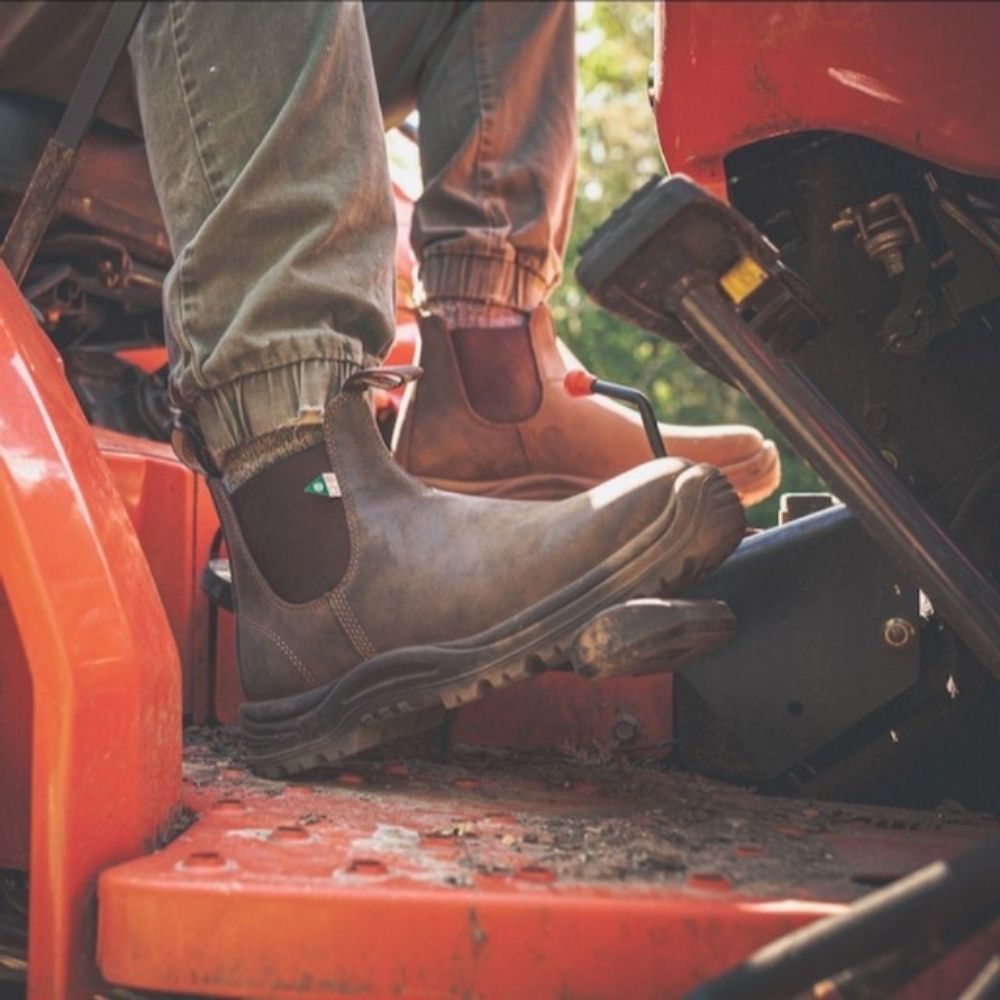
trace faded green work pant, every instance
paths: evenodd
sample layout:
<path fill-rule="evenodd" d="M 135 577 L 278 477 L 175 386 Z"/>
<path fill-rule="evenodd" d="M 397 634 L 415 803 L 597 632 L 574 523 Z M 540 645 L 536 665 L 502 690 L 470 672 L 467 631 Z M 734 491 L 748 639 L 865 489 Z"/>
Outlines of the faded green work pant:
<path fill-rule="evenodd" d="M 320 419 L 325 403 L 351 371 L 375 361 L 392 338 L 394 220 L 382 130 L 419 109 L 424 190 L 414 213 L 413 241 L 427 298 L 460 297 L 532 309 L 558 280 L 570 217 L 575 173 L 575 72 L 572 4 L 479 2 L 256 3 L 150 2 L 130 45 L 138 103 L 153 177 L 175 255 L 164 293 L 173 400 L 194 414 L 214 454 L 289 424 Z M 0 14 L 0 86 L 65 99 L 106 11 L 106 4 L 8 4 Z M 134 126 L 120 81 L 102 108 L 102 117 Z M 24 57 L 31 37 L 36 51 Z"/>

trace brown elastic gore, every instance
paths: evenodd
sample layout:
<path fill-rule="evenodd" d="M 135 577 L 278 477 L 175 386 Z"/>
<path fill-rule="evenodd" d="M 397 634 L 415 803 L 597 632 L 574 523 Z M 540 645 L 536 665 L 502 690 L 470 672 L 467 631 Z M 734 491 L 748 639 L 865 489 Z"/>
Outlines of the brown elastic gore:
<path fill-rule="evenodd" d="M 535 361 L 529 329 L 526 322 L 520 327 L 473 329 L 457 329 L 450 332 L 461 376 L 469 403 L 479 416 L 494 423 L 517 423 L 528 419 L 536 413 L 542 402 L 542 387 Z"/>
<path fill-rule="evenodd" d="M 346 571 L 350 555 L 350 537 L 342 498 L 305 493 L 307 485 L 319 476 L 331 471 L 326 448 L 320 444 L 275 462 L 259 472 L 232 494 L 231 500 L 239 525 L 255 563 L 274 593 L 283 600 L 293 603 L 304 603 L 318 598 L 338 584 Z"/>

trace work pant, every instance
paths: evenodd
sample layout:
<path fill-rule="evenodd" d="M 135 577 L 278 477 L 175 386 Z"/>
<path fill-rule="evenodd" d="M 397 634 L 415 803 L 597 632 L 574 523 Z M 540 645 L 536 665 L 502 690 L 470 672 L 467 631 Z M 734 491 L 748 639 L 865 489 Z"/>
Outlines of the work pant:
<path fill-rule="evenodd" d="M 193 413 L 215 456 L 283 426 L 320 419 L 326 403 L 352 371 L 376 361 L 393 337 L 393 212 L 382 130 L 419 109 L 424 190 L 414 213 L 413 242 L 427 299 L 457 297 L 532 309 L 558 280 L 569 225 L 575 173 L 575 77 L 572 4 L 480 2 L 256 3 L 150 2 L 130 45 L 138 103 L 152 174 L 175 256 L 165 287 L 165 316 L 174 402 Z M 18 32 L 8 32 L 0 60 L 0 86 L 66 99 L 74 81 L 65 70 L 81 60 L 100 20 L 95 6 L 68 4 L 52 25 L 69 40 L 54 74 L 37 57 L 28 61 L 35 81 L 23 87 L 2 70 L 17 63 Z M 46 44 L 37 27 L 53 4 L 1 15 Z M 120 119 L 128 117 L 127 102 L 113 92 L 106 103 Z"/>

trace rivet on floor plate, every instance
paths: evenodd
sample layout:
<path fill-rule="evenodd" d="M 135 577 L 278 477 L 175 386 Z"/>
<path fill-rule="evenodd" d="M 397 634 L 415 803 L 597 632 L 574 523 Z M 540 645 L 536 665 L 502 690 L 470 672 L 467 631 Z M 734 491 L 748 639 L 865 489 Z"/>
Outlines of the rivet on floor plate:
<path fill-rule="evenodd" d="M 719 873 L 705 872 L 697 872 L 691 874 L 686 881 L 687 888 L 703 891 L 728 892 L 732 889 L 732 884 L 729 879 Z"/>
<path fill-rule="evenodd" d="M 233 797 L 219 799 L 212 805 L 212 811 L 218 813 L 231 814 L 244 812 L 246 807 L 241 799 Z"/>
<path fill-rule="evenodd" d="M 183 863 L 185 868 L 191 868 L 214 869 L 225 867 L 226 863 L 225 858 L 217 852 L 204 851 L 206 852 L 195 852 L 187 856 Z"/>
<path fill-rule="evenodd" d="M 282 825 L 274 829 L 271 833 L 269 838 L 271 841 L 292 842 L 299 842 L 306 841 L 311 839 L 309 832 L 303 827 L 295 825 Z"/>
<path fill-rule="evenodd" d="M 453 781 L 453 786 L 461 790 L 473 791 L 477 790 L 481 787 L 481 783 L 478 779 L 472 778 L 458 778 Z"/>
<path fill-rule="evenodd" d="M 452 848 L 456 846 L 456 841 L 454 837 L 450 837 L 439 833 L 427 833 L 421 835 L 420 840 L 421 845 L 425 847 L 436 848 Z"/>
<path fill-rule="evenodd" d="M 614 724 L 612 732 L 614 740 L 620 744 L 626 745 L 634 742 L 640 734 L 642 728 L 640 723 L 633 715 L 623 714 L 617 720 Z"/>
<path fill-rule="evenodd" d="M 518 868 L 514 877 L 523 880 L 544 883 L 550 883 L 556 880 L 555 872 L 548 868 L 537 865 L 528 865 Z"/>
<path fill-rule="evenodd" d="M 386 874 L 387 870 L 386 865 L 377 859 L 365 858 L 360 858 L 352 861 L 347 870 L 354 874 L 366 875 L 370 876 Z"/>
<path fill-rule="evenodd" d="M 499 812 L 489 812 L 484 814 L 483 819 L 491 823 L 501 825 L 512 825 L 516 823 L 516 819 L 512 814 Z"/>
<path fill-rule="evenodd" d="M 774 828 L 775 831 L 785 836 L 797 839 L 806 837 L 807 831 L 798 826 L 790 825 L 776 825 Z"/>

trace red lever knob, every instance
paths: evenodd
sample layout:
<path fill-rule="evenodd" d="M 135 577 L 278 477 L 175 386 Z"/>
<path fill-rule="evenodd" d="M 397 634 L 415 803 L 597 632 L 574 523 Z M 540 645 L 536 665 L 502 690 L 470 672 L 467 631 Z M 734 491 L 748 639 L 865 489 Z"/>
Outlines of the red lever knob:
<path fill-rule="evenodd" d="M 567 372 L 564 378 L 564 388 L 571 397 L 580 397 L 592 394 L 594 384 L 597 380 L 595 376 L 583 369 L 574 369 Z"/>

